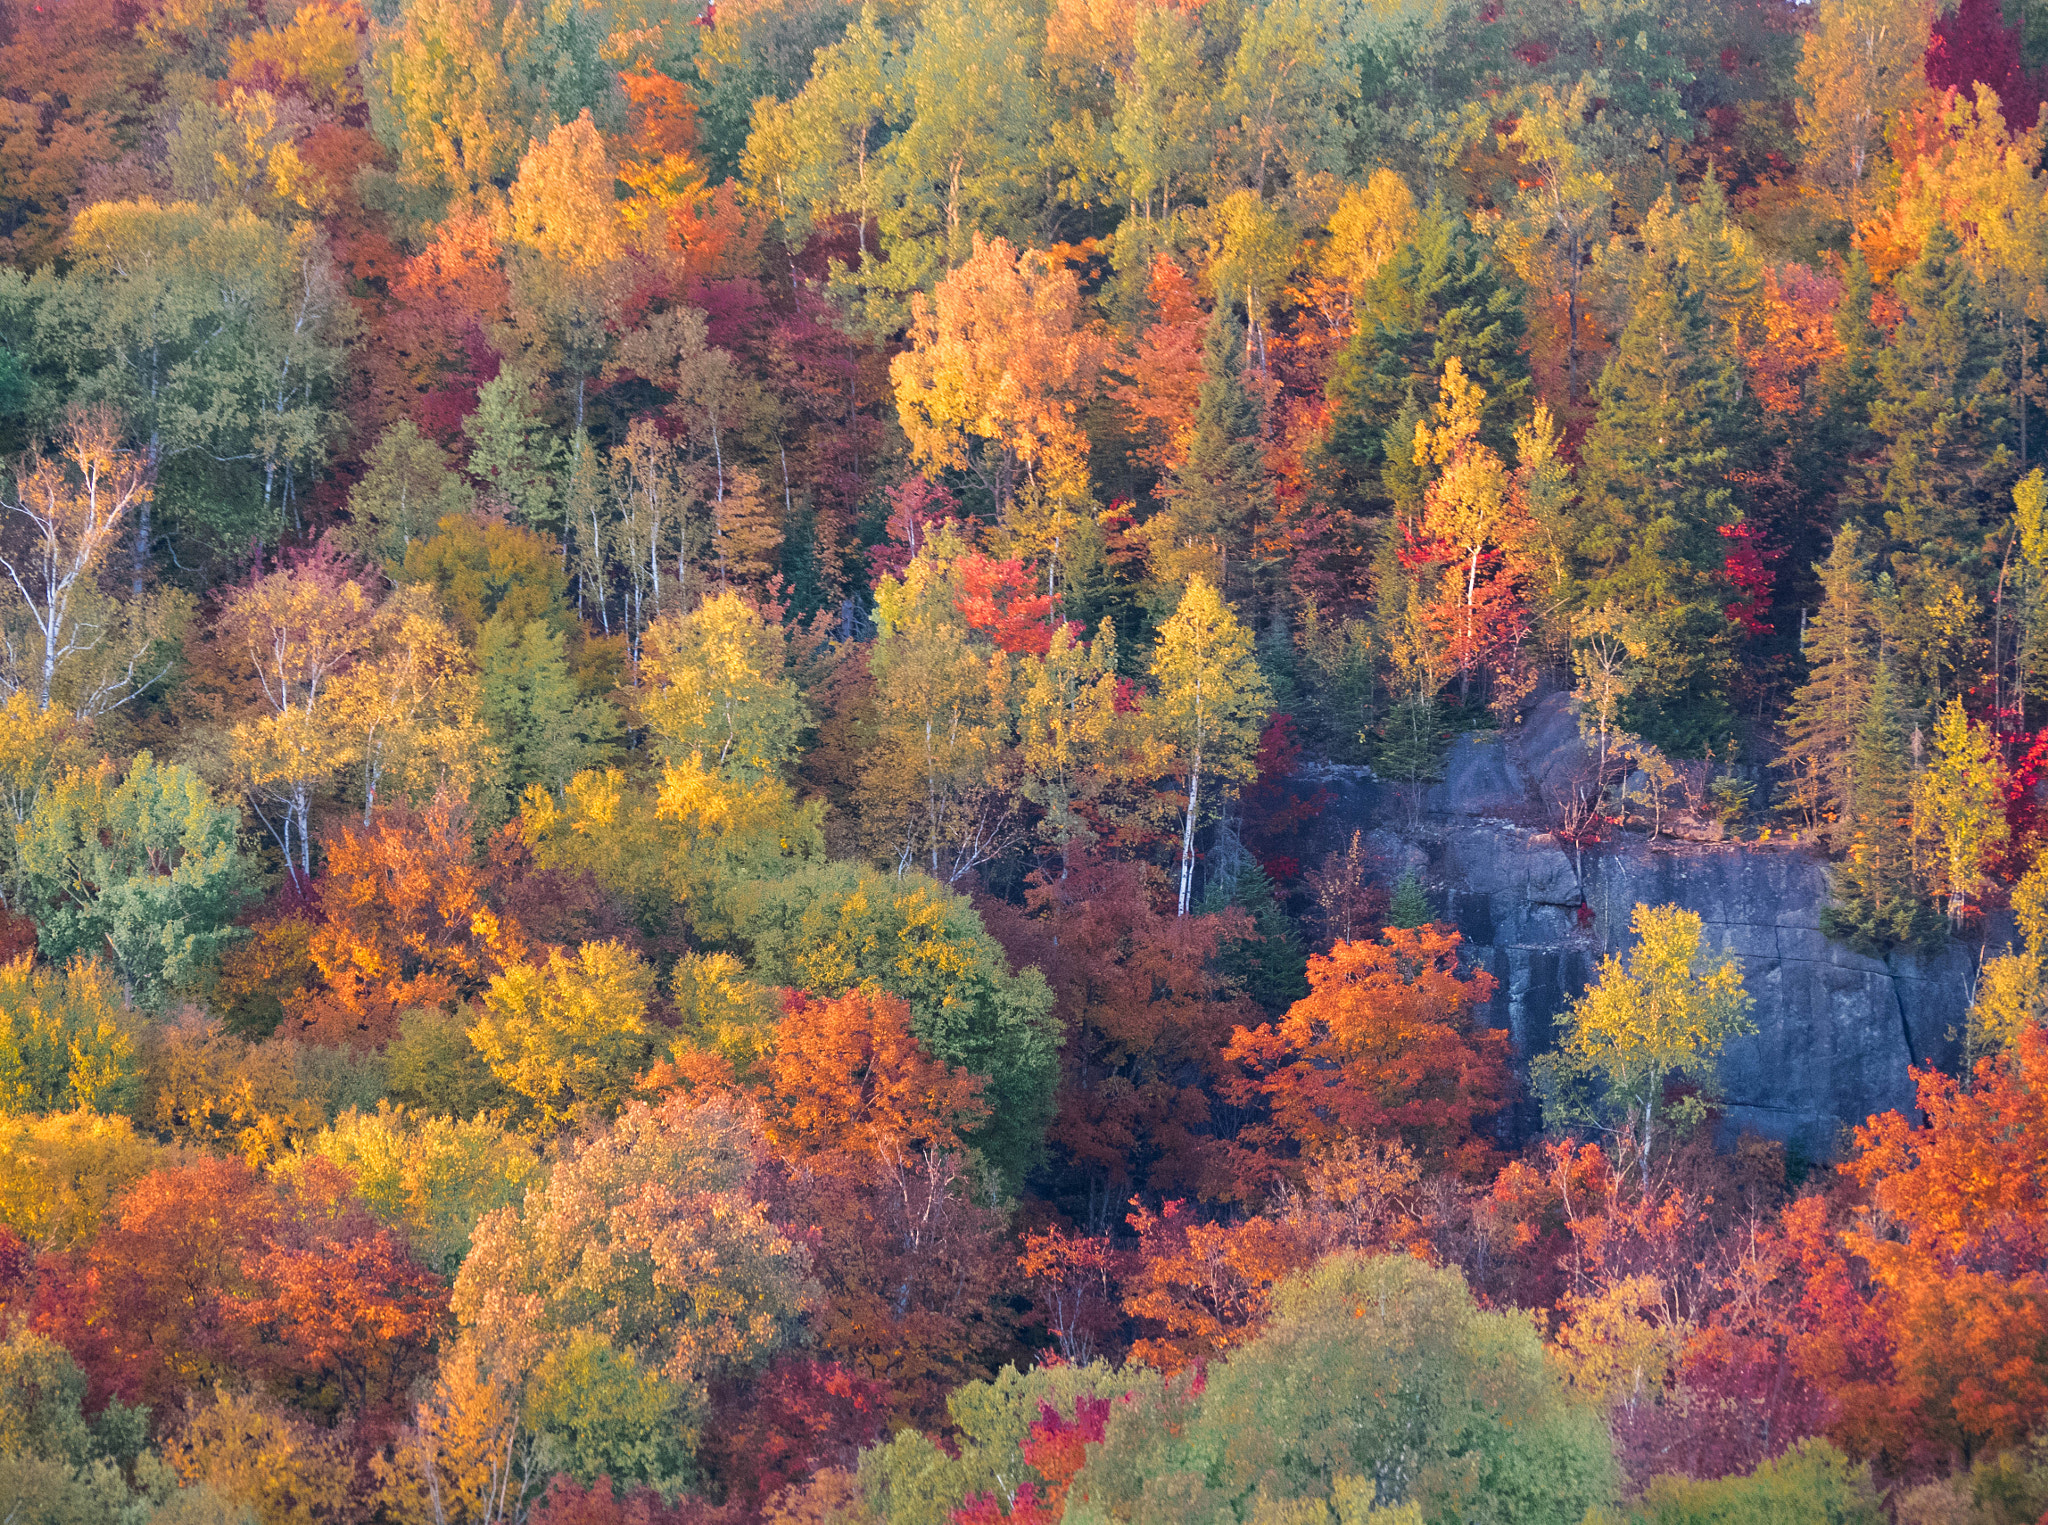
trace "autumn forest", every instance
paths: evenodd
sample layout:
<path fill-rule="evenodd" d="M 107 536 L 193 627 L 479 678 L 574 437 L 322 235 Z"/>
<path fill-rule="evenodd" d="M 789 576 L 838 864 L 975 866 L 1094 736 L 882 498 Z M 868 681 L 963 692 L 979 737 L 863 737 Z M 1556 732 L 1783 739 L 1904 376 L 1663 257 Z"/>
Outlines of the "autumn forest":
<path fill-rule="evenodd" d="M 531 0 L 0 0 L 0 1521 L 55 1525 L 2029 1525 L 2048 1513 L 2048 7 L 2039 0 Z M 1796 909 L 1835 968 L 1970 967 L 1945 1057 L 1896 1066 L 1901 1105 L 1816 1137 L 1738 1127 L 1720 1073 L 1762 1020 L 1754 952 L 1679 903 L 1555 908 L 1588 973 L 1526 1043 L 1427 846 L 1470 756 L 1524 743 L 1538 714 L 1563 716 L 1567 758 L 1489 827 L 1587 864 L 1773 856 L 1825 884 Z"/>

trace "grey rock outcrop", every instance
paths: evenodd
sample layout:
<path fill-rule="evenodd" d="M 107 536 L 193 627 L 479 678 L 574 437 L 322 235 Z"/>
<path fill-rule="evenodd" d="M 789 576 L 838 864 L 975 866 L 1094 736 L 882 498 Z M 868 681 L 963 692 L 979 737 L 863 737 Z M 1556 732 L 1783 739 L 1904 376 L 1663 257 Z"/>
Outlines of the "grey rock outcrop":
<path fill-rule="evenodd" d="M 1600 958 L 1628 948 L 1633 907 L 1671 903 L 1700 914 L 1711 946 L 1735 954 L 1755 1003 L 1756 1034 L 1732 1044 L 1723 1056 L 1719 1080 L 1728 1124 L 1791 1142 L 1812 1158 L 1837 1153 L 1844 1130 L 1875 1112 L 1912 1105 L 1911 1065 L 1954 1065 L 1977 962 L 1976 949 L 1955 943 L 1936 956 L 1866 957 L 1824 937 L 1818 915 L 1827 897 L 1826 867 L 1812 851 L 1773 844 L 1649 842 L 1632 832 L 1577 850 L 1546 830 L 1545 780 L 1572 776 L 1585 759 L 1575 726 L 1560 725 L 1555 701 L 1540 707 L 1518 736 L 1461 737 L 1418 815 L 1407 815 L 1359 779 L 1324 781 L 1333 796 L 1317 834 L 1333 845 L 1365 826 L 1381 861 L 1393 872 L 1416 867 L 1445 919 L 1463 933 L 1471 963 L 1496 979 L 1490 1024 L 1508 1029 L 1523 1061 L 1551 1046 L 1557 1017 L 1594 976 Z"/>

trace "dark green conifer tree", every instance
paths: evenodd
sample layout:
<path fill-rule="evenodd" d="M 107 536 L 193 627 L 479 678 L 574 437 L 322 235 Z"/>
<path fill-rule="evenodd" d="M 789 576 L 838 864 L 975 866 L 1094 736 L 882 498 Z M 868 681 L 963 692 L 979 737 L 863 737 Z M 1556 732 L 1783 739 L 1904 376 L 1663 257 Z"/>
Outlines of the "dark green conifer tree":
<path fill-rule="evenodd" d="M 1911 753 L 1912 727 L 1888 663 L 1880 663 L 1870 682 L 1869 695 L 1849 754 L 1847 792 L 1848 859 L 1831 875 L 1831 899 L 1820 915 L 1823 932 L 1867 952 L 1896 946 L 1927 947 L 1939 941 L 1944 923 L 1924 892 L 1915 858 L 1912 828 L 1913 759 Z"/>
<path fill-rule="evenodd" d="M 1253 935 L 1223 940 L 1215 954 L 1217 969 L 1272 1017 L 1282 1015 L 1293 1003 L 1308 994 L 1306 948 L 1297 926 L 1279 902 L 1275 885 L 1262 865 L 1246 854 L 1227 876 L 1220 875 L 1205 896 L 1200 909 L 1211 914 L 1232 907 L 1249 915 Z"/>
<path fill-rule="evenodd" d="M 1958 567 L 1985 555 L 1984 532 L 2003 516 L 2014 473 L 2008 445 L 2008 388 L 1998 367 L 1999 343 L 1974 275 L 1946 224 L 1937 223 L 1928 235 L 1920 259 L 1897 277 L 1893 289 L 1903 309 L 1891 343 L 1881 351 L 1871 409 L 1872 425 L 1884 443 L 1876 471 L 1888 529 L 1904 556 Z"/>
<path fill-rule="evenodd" d="M 1396 885 L 1391 898 L 1387 917 L 1389 926 L 1399 929 L 1411 930 L 1428 924 L 1432 918 L 1427 896 L 1417 876 L 1410 871 L 1403 874 Z"/>
<path fill-rule="evenodd" d="M 1891 541 L 1890 568 L 1900 588 L 1899 656 L 1902 667 L 1935 702 L 1973 684 L 1981 667 L 1975 612 L 1989 606 L 1998 575 L 2000 539 L 2018 463 L 2010 447 L 2009 388 L 1999 367 L 2000 341 L 1973 274 L 1948 227 L 1939 223 L 1929 232 L 1920 258 L 1893 282 L 1902 315 L 1879 360 L 1870 417 L 1880 448 L 1868 467 L 1868 496 L 1881 505 Z"/>
<path fill-rule="evenodd" d="M 1349 474 L 1354 490 L 1367 500 L 1378 500 L 1382 468 L 1397 448 L 1388 432 L 1405 408 L 1427 412 L 1447 360 L 1455 355 L 1488 396 L 1481 437 L 1505 457 L 1512 458 L 1512 433 L 1529 407 L 1530 379 L 1522 348 L 1525 320 L 1518 288 L 1506 279 L 1489 245 L 1474 235 L 1464 214 L 1437 200 L 1426 209 L 1413 239 L 1401 247 L 1368 286 L 1356 310 L 1353 335 L 1334 366 L 1325 390 L 1331 409 L 1327 448 Z"/>
<path fill-rule="evenodd" d="M 1867 456 L 1875 441 L 1870 428 L 1870 411 L 1877 394 L 1884 339 L 1873 318 L 1874 289 L 1869 266 L 1861 250 L 1852 248 L 1846 264 L 1843 291 L 1834 313 L 1834 328 L 1842 350 L 1822 367 L 1819 378 L 1821 434 L 1826 437 L 1826 448 L 1845 461 Z"/>
<path fill-rule="evenodd" d="M 1164 505 L 1147 526 L 1155 584 L 1165 605 L 1157 612 L 1163 617 L 1176 604 L 1189 576 L 1198 571 L 1217 584 L 1225 596 L 1249 612 L 1257 607 L 1256 569 L 1251 554 L 1252 532 L 1270 511 L 1272 492 L 1265 461 L 1262 408 L 1244 384 L 1245 330 L 1233 311 L 1220 311 L 1209 326 L 1204 343 L 1204 379 L 1199 392 L 1187 458 L 1164 487 Z"/>
<path fill-rule="evenodd" d="M 1873 558 L 1866 529 L 1854 520 L 1837 531 L 1828 561 L 1814 566 L 1823 591 L 1822 604 L 1803 632 L 1807 680 L 1795 691 L 1785 724 L 1787 743 L 1783 756 L 1790 799 L 1839 849 L 1846 848 L 1852 831 L 1848 798 L 1852 747 L 1866 711 L 1879 648 L 1877 610 L 1871 582 Z"/>
<path fill-rule="evenodd" d="M 1581 484 L 1586 525 L 1579 550 L 1587 563 L 1584 605 L 1620 604 L 1644 642 L 1640 678 L 1624 709 L 1622 723 L 1677 754 L 1694 753 L 1728 733 L 1731 720 L 1727 691 L 1732 676 L 1724 527 L 1738 522 L 1740 511 L 1729 476 L 1757 434 L 1739 360 L 1724 336 L 1714 333 L 1704 297 L 1675 251 L 1652 251 L 1639 263 L 1631 289 L 1632 311 L 1595 389 L 1600 410 L 1582 448 Z"/>

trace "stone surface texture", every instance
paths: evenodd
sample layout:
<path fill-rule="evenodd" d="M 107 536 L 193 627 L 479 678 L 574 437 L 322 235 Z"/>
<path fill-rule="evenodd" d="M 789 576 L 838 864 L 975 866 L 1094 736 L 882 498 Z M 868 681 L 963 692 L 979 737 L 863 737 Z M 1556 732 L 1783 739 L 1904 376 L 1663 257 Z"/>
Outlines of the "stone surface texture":
<path fill-rule="evenodd" d="M 1827 895 L 1826 864 L 1808 848 L 1770 843 L 1650 841 L 1638 830 L 1576 848 L 1546 828 L 1558 815 L 1554 799 L 1590 770 L 1568 700 L 1560 694 L 1544 701 L 1514 732 L 1460 736 L 1446 760 L 1442 778 L 1416 801 L 1376 783 L 1364 769 L 1332 769 L 1317 776 L 1330 798 L 1319 824 L 1317 851 L 1340 845 L 1362 827 L 1389 877 L 1415 870 L 1444 919 L 1463 933 L 1472 966 L 1490 972 L 1497 984 L 1489 1023 L 1508 1029 L 1523 1060 L 1551 1046 L 1556 1018 L 1593 977 L 1600 958 L 1630 946 L 1630 916 L 1636 904 L 1676 904 L 1700 914 L 1710 945 L 1735 954 L 1755 1004 L 1756 1034 L 1729 1046 L 1718 1076 L 1727 1126 L 1779 1137 L 1814 1159 L 1838 1154 L 1845 1130 L 1875 1112 L 1912 1105 L 1911 1065 L 1954 1066 L 1980 951 L 1957 942 L 1935 956 L 1867 957 L 1823 936 L 1818 917 Z M 1536 1119 L 1524 1108 L 1515 1131 L 1532 1129 Z"/>

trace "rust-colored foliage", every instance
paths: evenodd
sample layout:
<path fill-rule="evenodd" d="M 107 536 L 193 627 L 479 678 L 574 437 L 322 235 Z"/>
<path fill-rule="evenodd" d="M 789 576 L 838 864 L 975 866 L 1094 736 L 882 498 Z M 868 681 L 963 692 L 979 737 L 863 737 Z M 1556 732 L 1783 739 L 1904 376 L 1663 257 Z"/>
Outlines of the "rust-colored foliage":
<path fill-rule="evenodd" d="M 223 954 L 213 992 L 213 1003 L 228 1030 L 241 1036 L 264 1037 L 277 1030 L 288 1012 L 302 1003 L 302 993 L 316 975 L 310 951 L 314 924 L 302 916 L 287 915 L 255 924 L 247 937 Z"/>
<path fill-rule="evenodd" d="M 161 1406 L 220 1382 L 261 1382 L 282 1398 L 329 1419 L 344 1411 L 359 1417 L 388 1417 L 406 1401 L 411 1382 L 428 1366 L 446 1315 L 447 1286 L 354 1201 L 346 1177 L 316 1161 L 287 1190 L 276 1187 L 238 1160 L 202 1159 L 194 1164 L 159 1170 L 139 1180 L 122 1202 L 119 1218 L 82 1255 L 49 1261 L 45 1275 L 62 1289 L 41 1301 L 37 1321 L 71 1348 L 102 1390 Z"/>
<path fill-rule="evenodd" d="M 321 915 L 308 949 L 325 985 L 293 1014 L 295 1031 L 323 1043 L 379 1046 L 395 1035 L 398 1013 L 407 1008 L 445 1006 L 476 996 L 493 973 L 520 956 L 524 935 L 515 924 L 494 914 L 486 899 L 487 875 L 474 856 L 466 813 L 444 800 L 420 813 L 387 806 L 367 828 L 353 823 L 328 844 L 326 870 L 316 886 Z"/>
<path fill-rule="evenodd" d="M 1084 1365 L 1105 1353 L 1118 1326 L 1118 1286 L 1131 1268 L 1133 1257 L 1117 1248 L 1108 1235 L 1085 1236 L 1069 1235 L 1055 1225 L 1043 1232 L 1025 1234 L 1018 1266 L 1035 1294 L 1041 1319 L 1063 1358 L 1071 1364 Z"/>
<path fill-rule="evenodd" d="M 1063 872 L 1046 868 L 1030 876 L 1025 916 L 1002 904 L 983 903 L 986 922 L 1016 964 L 1041 967 L 1055 992 L 1065 1033 L 1057 1116 L 1048 1134 L 1055 1155 L 1079 1178 L 1092 1228 L 1099 1232 L 1131 1190 L 1209 1196 L 1224 1194 L 1229 1183 L 1219 1174 L 1209 1088 L 1220 1069 L 1219 1056 L 1232 1031 L 1256 1010 L 1224 986 L 1210 966 L 1221 939 L 1249 930 L 1242 912 L 1178 918 L 1158 908 L 1158 873 L 1138 863 L 1085 859 L 1076 854 Z"/>
<path fill-rule="evenodd" d="M 530 1525 L 740 1525 L 746 1516 L 736 1509 L 712 1505 L 692 1494 L 683 1494 L 671 1503 L 661 1492 L 641 1484 L 622 1490 L 609 1478 L 599 1478 L 587 1489 L 565 1473 L 553 1479 L 546 1496 L 527 1518 Z"/>
<path fill-rule="evenodd" d="M 1800 1366 L 1838 1405 L 1831 1434 L 1896 1471 L 1961 1462 L 2019 1442 L 2048 1410 L 2048 1163 L 2048 1030 L 2029 1028 L 2013 1052 L 1979 1061 L 1968 1088 L 1937 1070 L 1917 1072 L 1921 1126 L 1894 1112 L 1875 1117 L 1856 1132 L 1856 1154 L 1840 1169 L 1866 1193 L 1867 1209 L 1837 1229 L 1820 1198 L 1803 1200 L 1787 1216 L 1786 1228 L 1804 1263 L 1806 1331 L 1797 1345 Z"/>
<path fill-rule="evenodd" d="M 765 1107 L 768 1139 L 785 1158 L 802 1159 L 828 1154 L 901 1163 L 930 1152 L 953 1153 L 961 1148 L 961 1134 L 988 1115 L 977 1076 L 928 1057 L 912 1032 L 910 1008 L 901 998 L 878 990 L 855 989 L 829 1002 L 798 997 L 777 1029 L 775 1051 L 769 1065 L 771 1084 Z"/>
<path fill-rule="evenodd" d="M 947 1393 L 962 1382 L 986 1375 L 1011 1338 L 1013 1318 L 1004 1299 L 1013 1274 L 998 1213 L 975 1202 L 965 1156 L 931 1150 L 906 1157 L 861 1151 L 814 1154 L 790 1166 L 771 1196 L 777 1221 L 808 1245 L 825 1296 L 811 1323 L 821 1354 L 858 1378 L 887 1392 L 892 1423 L 942 1424 Z"/>
<path fill-rule="evenodd" d="M 756 1379 L 732 1385 L 718 1395 L 717 1409 L 698 1452 L 699 1463 L 721 1482 L 728 1500 L 755 1514 L 768 1499 L 825 1467 L 854 1467 L 861 1449 L 888 1436 L 889 1395 L 882 1385 L 858 1376 L 836 1363 L 789 1355 L 780 1359 Z"/>
<path fill-rule="evenodd" d="M 1484 971 L 1462 978 L 1457 969 L 1460 936 L 1453 931 L 1430 925 L 1419 929 L 1387 929 L 1383 942 L 1346 942 L 1309 961 L 1310 992 L 1278 1022 L 1236 1030 L 1224 1055 L 1245 1068 L 1229 1090 L 1244 1106 L 1264 1105 L 1266 1116 L 1240 1132 L 1246 1172 L 1283 1169 L 1348 1135 L 1379 1133 L 1400 1137 L 1425 1158 L 1470 1178 L 1482 1178 L 1495 1158 L 1492 1146 L 1475 1133 L 1474 1124 L 1498 1112 L 1511 1096 L 1508 1037 L 1503 1031 L 1475 1028 L 1472 1014 L 1492 998 L 1495 982 Z"/>

